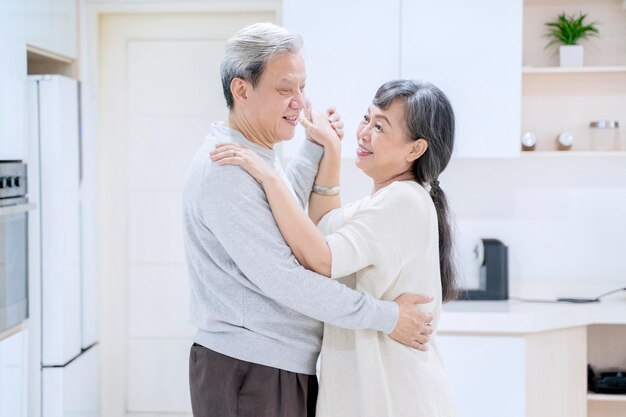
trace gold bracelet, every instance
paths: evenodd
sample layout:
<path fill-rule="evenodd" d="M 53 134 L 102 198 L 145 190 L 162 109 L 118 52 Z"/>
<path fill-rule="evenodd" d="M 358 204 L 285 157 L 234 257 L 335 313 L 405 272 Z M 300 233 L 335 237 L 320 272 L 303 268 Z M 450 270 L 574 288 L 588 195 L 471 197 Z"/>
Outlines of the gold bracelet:
<path fill-rule="evenodd" d="M 312 191 L 314 192 L 314 193 L 326 196 L 331 196 L 339 194 L 340 190 L 340 186 L 330 187 L 322 186 L 315 184 L 314 183 Z"/>

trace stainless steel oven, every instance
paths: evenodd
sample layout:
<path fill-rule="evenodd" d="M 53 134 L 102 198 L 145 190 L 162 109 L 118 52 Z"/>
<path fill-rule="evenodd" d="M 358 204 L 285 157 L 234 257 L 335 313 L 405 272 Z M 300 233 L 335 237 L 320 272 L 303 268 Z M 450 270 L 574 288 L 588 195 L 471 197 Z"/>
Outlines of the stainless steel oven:
<path fill-rule="evenodd" d="M 0 161 L 0 332 L 19 324 L 27 318 L 28 314 L 28 212 L 32 207 L 27 200 L 27 188 L 26 165 L 18 162 L 8 162 Z"/>

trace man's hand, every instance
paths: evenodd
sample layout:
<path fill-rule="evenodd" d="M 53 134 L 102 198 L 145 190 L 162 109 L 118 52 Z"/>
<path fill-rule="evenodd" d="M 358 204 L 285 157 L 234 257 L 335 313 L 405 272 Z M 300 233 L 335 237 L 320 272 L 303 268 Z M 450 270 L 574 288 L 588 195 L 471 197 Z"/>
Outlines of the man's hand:
<path fill-rule="evenodd" d="M 420 295 L 405 293 L 394 300 L 398 305 L 400 310 L 397 324 L 393 331 L 389 336 L 395 340 L 401 343 L 421 351 L 426 351 L 428 348 L 427 344 L 430 338 L 429 335 L 433 333 L 430 324 L 433 319 L 432 314 L 419 311 L 416 307 L 416 304 L 425 304 L 432 301 L 432 297 L 424 295 Z"/>

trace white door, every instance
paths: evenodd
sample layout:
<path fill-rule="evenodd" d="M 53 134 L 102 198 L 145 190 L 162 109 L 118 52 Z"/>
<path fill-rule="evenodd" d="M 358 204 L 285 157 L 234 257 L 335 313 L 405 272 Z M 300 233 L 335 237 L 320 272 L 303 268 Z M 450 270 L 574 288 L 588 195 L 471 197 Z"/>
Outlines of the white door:
<path fill-rule="evenodd" d="M 25 6 L 22 0 L 1 0 L 0 5 L 0 50 L 1 54 L 0 61 L 0 160 L 24 160 L 24 148 L 26 128 L 26 88 L 25 79 L 27 71 L 27 63 L 25 45 Z"/>
<path fill-rule="evenodd" d="M 60 76 L 30 76 L 28 83 L 37 84 L 38 88 L 29 88 L 29 108 L 33 109 L 38 102 L 38 114 L 28 115 L 33 124 L 38 121 L 39 140 L 37 145 L 30 149 L 29 163 L 39 165 L 39 195 L 31 195 L 31 200 L 38 205 L 41 222 L 41 232 L 42 364 L 55 366 L 64 365 L 80 353 L 81 343 L 80 223 L 79 214 L 79 134 L 78 111 L 78 85 L 75 80 Z"/>
<path fill-rule="evenodd" d="M 100 347 L 97 345 L 84 352 L 64 367 L 44 368 L 42 374 L 42 384 L 43 398 L 42 417 L 98 417 L 105 414 L 100 414 L 100 390 L 99 379 L 93 377 L 99 374 L 99 353 Z"/>
<path fill-rule="evenodd" d="M 187 273 L 182 236 L 181 194 L 187 166 L 213 120 L 223 120 L 227 114 L 219 77 L 219 64 L 226 39 L 242 27 L 256 21 L 276 21 L 275 12 L 259 13 L 224 13 L 105 15 L 100 19 L 99 95 L 100 99 L 100 124 L 99 147 L 101 217 L 102 345 L 103 363 L 112 365 L 103 368 L 103 415 L 116 416 L 126 413 L 171 413 L 163 416 L 190 412 L 188 380 L 188 354 L 194 329 L 188 324 Z"/>
<path fill-rule="evenodd" d="M 100 301 L 99 280 L 99 266 L 97 256 L 97 221 L 98 205 L 97 198 L 98 184 L 97 125 L 97 115 L 96 89 L 93 85 L 81 83 L 80 87 L 81 141 L 81 180 L 80 184 L 81 252 L 81 348 L 87 348 L 99 340 Z"/>
<path fill-rule="evenodd" d="M 22 330 L 6 338 L 0 340 L 0 417 L 26 417 L 27 413 L 27 375 L 28 373 L 27 352 L 28 330 Z"/>

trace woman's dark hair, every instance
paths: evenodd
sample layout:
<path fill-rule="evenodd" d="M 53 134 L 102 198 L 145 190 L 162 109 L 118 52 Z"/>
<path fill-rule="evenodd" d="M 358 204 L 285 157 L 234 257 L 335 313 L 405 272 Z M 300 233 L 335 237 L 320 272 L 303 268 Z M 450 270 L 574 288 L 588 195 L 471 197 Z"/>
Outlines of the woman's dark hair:
<path fill-rule="evenodd" d="M 372 103 L 382 109 L 387 109 L 394 100 L 400 100 L 405 103 L 407 126 L 411 140 L 423 139 L 428 142 L 428 150 L 412 164 L 412 172 L 415 180 L 423 186 L 430 185 L 430 194 L 436 209 L 438 219 L 440 271 L 443 297 L 444 302 L 456 298 L 457 293 L 455 265 L 453 259 L 452 232 L 447 199 L 439 184 L 438 176 L 447 166 L 451 158 L 454 142 L 455 121 L 453 109 L 447 97 L 439 88 L 428 82 L 413 80 L 395 80 L 384 83 L 378 90 Z"/>

